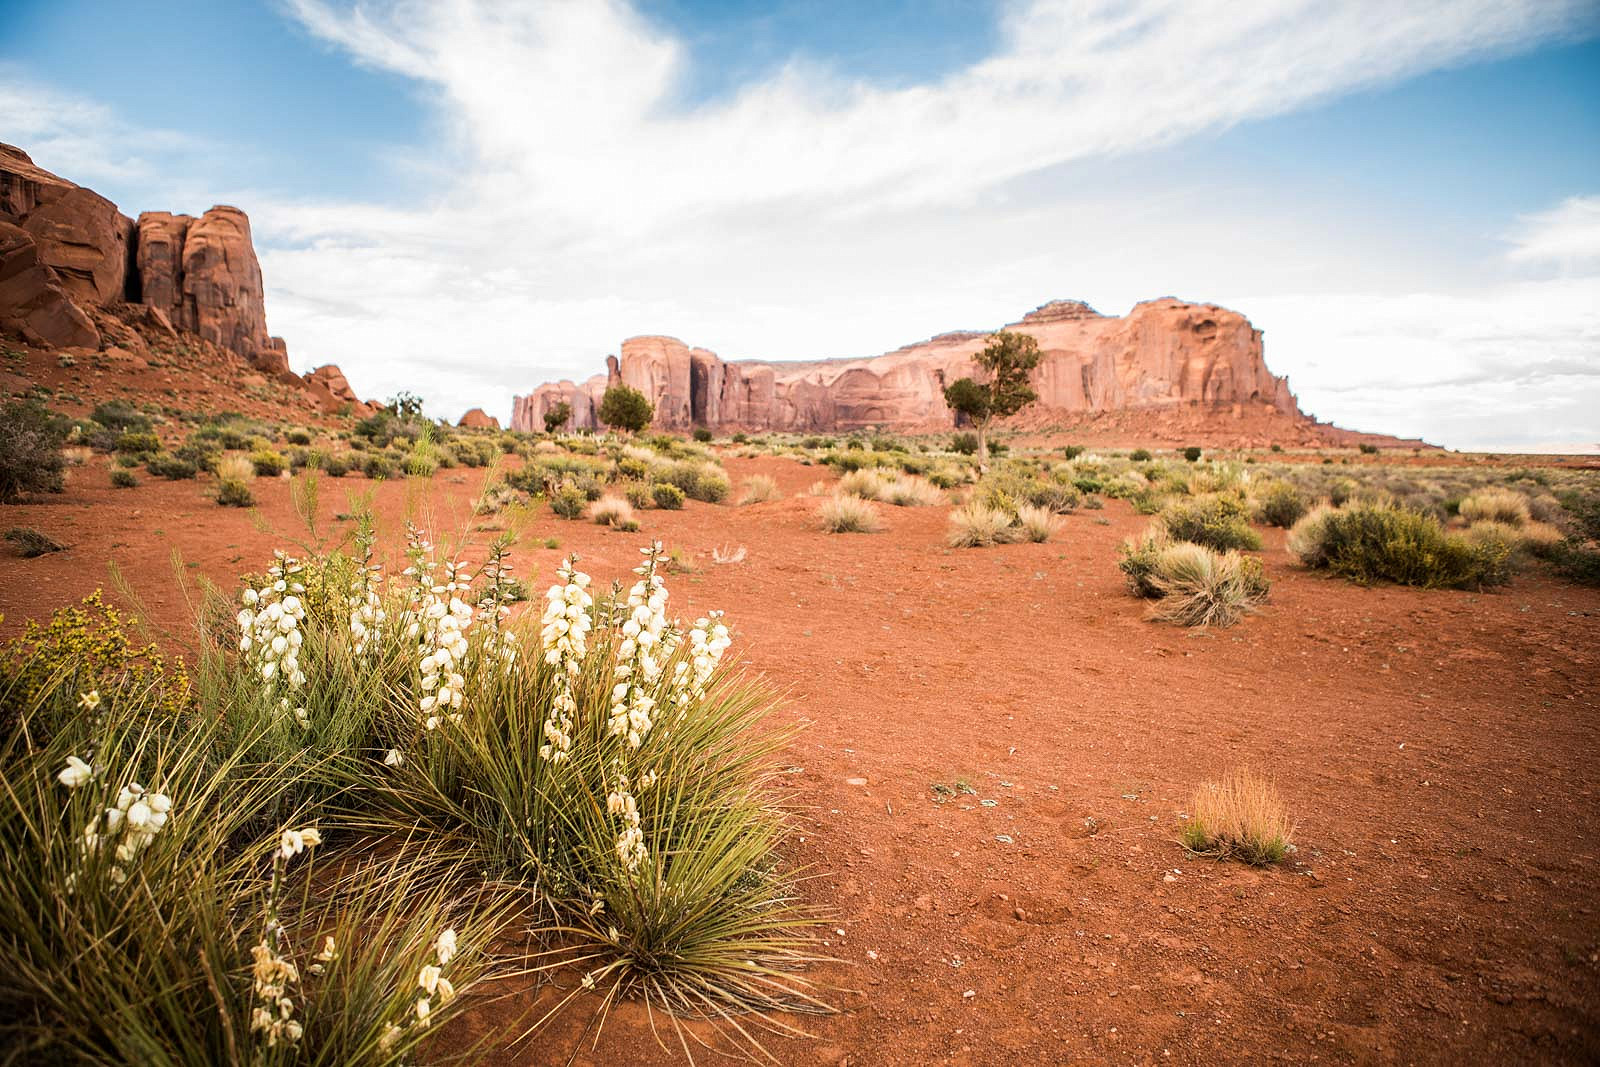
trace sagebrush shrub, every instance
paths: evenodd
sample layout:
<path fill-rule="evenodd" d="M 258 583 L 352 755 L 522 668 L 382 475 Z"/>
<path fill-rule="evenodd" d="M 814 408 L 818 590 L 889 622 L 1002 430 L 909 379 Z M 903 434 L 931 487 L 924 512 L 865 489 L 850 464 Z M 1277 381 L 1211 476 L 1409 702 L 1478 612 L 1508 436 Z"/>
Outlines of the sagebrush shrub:
<path fill-rule="evenodd" d="M 288 460 L 282 453 L 269 449 L 258 449 L 250 454 L 249 458 L 255 474 L 262 477 L 275 477 L 281 475 L 288 467 Z"/>
<path fill-rule="evenodd" d="M 1119 569 L 1123 572 L 1130 592 L 1137 597 L 1152 598 L 1160 594 L 1153 578 L 1156 562 L 1162 551 L 1173 543 L 1159 523 L 1153 523 L 1138 538 L 1128 537 L 1119 547 Z"/>
<path fill-rule="evenodd" d="M 1213 494 L 1199 497 L 1176 499 L 1161 509 L 1159 521 L 1172 539 L 1191 542 L 1221 551 L 1236 549 L 1256 550 L 1261 547 L 1260 535 L 1249 526 L 1244 503 L 1239 497 L 1229 494 Z"/>
<path fill-rule="evenodd" d="M 146 460 L 146 468 L 152 475 L 170 480 L 183 480 L 195 478 L 199 469 L 193 462 L 168 453 L 157 453 Z"/>
<path fill-rule="evenodd" d="M 653 484 L 650 488 L 651 497 L 655 507 L 665 510 L 677 510 L 682 508 L 686 499 L 686 495 L 682 489 L 676 485 L 662 482 Z"/>
<path fill-rule="evenodd" d="M 121 468 L 113 468 L 109 473 L 110 483 L 113 488 L 132 488 L 138 485 L 138 480 L 132 470 Z"/>
<path fill-rule="evenodd" d="M 1270 525 L 1286 529 L 1292 527 L 1310 509 L 1310 503 L 1295 485 L 1282 481 L 1273 481 L 1259 488 L 1255 494 L 1256 513 L 1260 521 Z"/>
<path fill-rule="evenodd" d="M 1290 530 L 1287 548 L 1307 566 L 1326 570 L 1360 583 L 1385 581 L 1428 588 L 1458 588 L 1481 587 L 1504 583 L 1509 577 L 1509 550 L 1497 542 L 1476 543 L 1459 534 L 1447 533 L 1435 518 L 1388 503 L 1366 502 L 1313 509 Z"/>
<path fill-rule="evenodd" d="M 586 491 L 570 481 L 564 481 L 550 493 L 549 502 L 552 512 L 563 519 L 575 520 L 581 517 L 590 500 Z"/>
<path fill-rule="evenodd" d="M 129 455 L 142 455 L 155 453 L 161 451 L 161 442 L 159 437 L 151 432 L 131 431 L 123 433 L 117 438 L 115 447 L 117 452 Z"/>

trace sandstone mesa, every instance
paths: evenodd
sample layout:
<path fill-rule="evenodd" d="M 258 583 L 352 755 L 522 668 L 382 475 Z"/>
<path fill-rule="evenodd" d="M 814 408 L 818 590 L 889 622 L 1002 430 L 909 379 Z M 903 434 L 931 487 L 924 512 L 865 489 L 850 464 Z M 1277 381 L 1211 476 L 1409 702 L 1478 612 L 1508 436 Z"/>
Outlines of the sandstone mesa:
<path fill-rule="evenodd" d="M 991 332 L 950 332 L 876 357 L 792 362 L 731 361 L 668 336 L 641 336 L 623 341 L 620 356 L 607 357 L 607 370 L 582 382 L 546 383 L 513 401 L 513 429 L 542 430 L 544 415 L 564 400 L 571 405 L 571 429 L 598 429 L 597 412 L 606 387 L 621 383 L 641 390 L 656 405 L 655 426 L 674 431 L 701 425 L 716 430 L 823 432 L 874 429 L 914 432 L 949 430 L 959 422 L 942 397 L 946 384 L 977 372 L 973 356 L 985 346 Z M 1329 428 L 1302 413 L 1286 379 L 1272 374 L 1264 361 L 1262 334 L 1242 314 L 1219 306 L 1165 298 L 1139 303 L 1125 316 L 1106 316 L 1079 301 L 1053 301 L 1001 328 L 1028 334 L 1037 339 L 1042 357 L 1033 379 L 1040 401 L 1012 424 L 1039 425 L 1065 418 L 1128 412 L 1150 425 L 1188 415 L 1202 420 L 1233 419 L 1295 441 L 1354 437 L 1398 441 Z"/>

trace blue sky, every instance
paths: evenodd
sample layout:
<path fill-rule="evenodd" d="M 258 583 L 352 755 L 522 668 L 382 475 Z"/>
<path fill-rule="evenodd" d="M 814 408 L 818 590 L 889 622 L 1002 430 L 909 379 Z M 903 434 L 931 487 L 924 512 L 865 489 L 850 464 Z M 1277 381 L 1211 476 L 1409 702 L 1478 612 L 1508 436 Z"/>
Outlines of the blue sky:
<path fill-rule="evenodd" d="M 235 203 L 251 213 L 267 279 L 269 325 L 287 338 L 297 368 L 338 361 L 363 394 L 421 391 L 437 415 L 479 405 L 505 415 L 511 395 L 550 377 L 585 377 L 629 334 L 664 331 L 738 359 L 871 354 L 947 329 L 993 327 L 1052 297 L 1083 297 L 1110 314 L 1165 293 L 1237 307 L 1266 331 L 1268 362 L 1321 418 L 1467 448 L 1578 446 L 1600 439 L 1600 19 L 1592 5 L 1559 2 L 1350 3 L 1061 0 L 903 3 L 479 2 L 102 3 L 13 1 L 0 47 L 0 136 L 133 212 Z"/>

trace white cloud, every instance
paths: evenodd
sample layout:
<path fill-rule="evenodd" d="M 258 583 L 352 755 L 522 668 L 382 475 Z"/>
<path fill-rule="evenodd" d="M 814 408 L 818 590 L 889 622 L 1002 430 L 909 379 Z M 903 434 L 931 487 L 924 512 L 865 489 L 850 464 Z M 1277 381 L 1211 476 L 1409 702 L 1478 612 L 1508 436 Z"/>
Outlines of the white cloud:
<path fill-rule="evenodd" d="M 1600 266 L 1600 195 L 1570 197 L 1553 209 L 1525 217 L 1519 232 L 1514 235 L 1508 258 L 1518 264 L 1551 264 L 1569 270 L 1586 266 Z"/>
<path fill-rule="evenodd" d="M 1370 429 L 1416 429 L 1452 444 L 1472 443 L 1375 401 L 1365 406 L 1331 357 L 1354 347 L 1374 372 L 1392 372 L 1380 353 L 1400 344 L 1425 375 L 1494 374 L 1496 353 L 1520 353 L 1524 364 L 1580 358 L 1593 321 L 1563 310 L 1544 331 L 1515 332 L 1536 291 L 1479 286 L 1488 296 L 1363 296 L 1414 249 L 1363 243 L 1343 217 L 1317 217 L 1296 204 L 1214 203 L 1183 174 L 1149 174 L 1139 183 L 1062 185 L 1049 175 L 1261 118 L 1442 67 L 1560 37 L 1593 21 L 1584 0 L 1344 0 L 1037 0 L 1004 5 L 999 48 L 987 59 L 922 84 L 890 88 L 850 79 L 813 61 L 796 61 L 720 101 L 683 102 L 692 56 L 684 43 L 619 0 L 407 0 L 351 6 L 320 0 L 286 0 L 306 29 L 363 64 L 412 78 L 433 109 L 438 142 L 417 146 L 409 163 L 438 176 L 428 197 L 405 205 L 284 199 L 252 189 L 214 192 L 249 209 L 262 253 L 272 331 L 287 336 L 295 366 L 338 361 L 364 396 L 420 391 L 438 415 L 480 405 L 505 416 L 511 395 L 552 377 L 587 377 L 631 333 L 672 332 L 734 358 L 872 354 L 944 329 L 994 326 L 1049 297 L 1085 297 L 1111 313 L 1161 293 L 1225 300 L 1269 327 L 1268 362 L 1291 373 L 1308 406 Z M 34 142 L 73 130 L 79 179 L 93 178 L 93 131 L 119 128 L 104 108 L 79 120 L 40 104 L 23 133 Z M 1516 269 L 1563 259 L 1567 246 L 1539 234 L 1573 232 L 1572 220 L 1529 218 L 1508 258 Z M 1472 334 L 1448 343 L 1429 330 L 1435 313 Z M 1317 315 L 1331 302 L 1346 314 L 1331 333 Z"/>
<path fill-rule="evenodd" d="M 1323 419 L 1464 448 L 1537 450 L 1578 441 L 1600 451 L 1600 275 L 1516 283 L 1468 292 L 1389 294 L 1352 292 L 1240 297 L 1263 336 L 1274 370 L 1288 375 L 1303 404 Z"/>

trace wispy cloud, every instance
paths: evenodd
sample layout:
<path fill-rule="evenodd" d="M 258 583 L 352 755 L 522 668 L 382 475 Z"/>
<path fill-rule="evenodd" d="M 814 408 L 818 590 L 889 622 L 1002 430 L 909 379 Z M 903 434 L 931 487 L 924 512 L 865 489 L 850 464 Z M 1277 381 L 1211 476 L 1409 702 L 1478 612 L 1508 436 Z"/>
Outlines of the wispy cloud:
<path fill-rule="evenodd" d="M 1140 189 L 1053 182 L 1064 166 L 1080 168 L 1594 27 L 1587 0 L 1259 0 L 1021 0 L 1001 5 L 999 44 L 990 57 L 922 84 L 886 86 L 853 79 L 815 60 L 796 61 L 719 99 L 685 103 L 692 53 L 683 41 L 621 0 L 339 2 L 284 0 L 293 19 L 359 64 L 408 77 L 435 114 L 411 162 L 435 176 L 416 202 L 287 199 L 264 190 L 216 190 L 249 209 L 262 252 L 272 330 L 287 337 L 295 365 L 337 360 L 365 395 L 420 391 L 438 415 L 481 405 L 505 414 L 511 396 L 547 377 L 586 377 L 630 333 L 674 332 L 738 358 L 871 354 L 944 328 L 994 326 L 1041 299 L 1081 295 L 1119 313 L 1134 299 L 1167 293 L 1233 302 L 1268 328 L 1268 356 L 1320 413 L 1370 427 L 1433 433 L 1439 423 L 1398 417 L 1389 402 L 1397 382 L 1443 390 L 1507 364 L 1500 396 L 1533 390 L 1533 375 L 1584 362 L 1593 343 L 1594 280 L 1573 276 L 1591 254 L 1594 198 L 1581 198 L 1524 221 L 1501 267 L 1538 273 L 1547 289 L 1501 286 L 1406 297 L 1362 292 L 1371 249 L 1336 248 L 1338 219 L 1275 219 L 1212 207 L 1181 173 Z M 49 144 L 60 170 L 79 180 L 184 149 L 143 138 L 103 106 L 19 90 L 0 104 L 19 141 Z M 1336 295 L 1264 283 L 1291 266 Z M 1349 385 L 1369 373 L 1380 404 Z"/>
<path fill-rule="evenodd" d="M 1570 197 L 1553 209 L 1525 217 L 1512 239 L 1513 246 L 1507 256 L 1513 263 L 1551 265 L 1567 270 L 1600 266 L 1600 195 Z"/>

